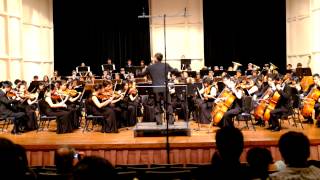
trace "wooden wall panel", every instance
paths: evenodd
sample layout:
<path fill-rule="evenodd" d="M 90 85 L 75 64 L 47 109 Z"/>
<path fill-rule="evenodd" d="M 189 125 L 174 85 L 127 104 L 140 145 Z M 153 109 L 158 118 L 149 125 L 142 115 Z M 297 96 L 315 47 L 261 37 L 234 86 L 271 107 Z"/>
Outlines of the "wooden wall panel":
<path fill-rule="evenodd" d="M 93 155 L 102 157 L 107 159 L 114 165 L 119 164 L 123 165 L 124 164 L 166 164 L 166 149 L 140 149 L 106 150 L 100 149 L 102 150 L 86 150 L 82 152 L 89 156 Z M 194 149 L 179 149 L 172 149 L 170 155 L 170 159 L 172 164 L 183 164 L 206 163 L 211 163 L 211 158 L 215 151 L 215 148 L 203 148 L 199 147 Z M 54 150 L 42 150 L 36 151 L 27 151 L 27 155 L 29 162 L 30 166 L 45 166 L 54 165 Z M 312 145 L 310 151 L 311 152 L 310 159 L 316 160 L 320 160 L 320 145 Z M 281 155 L 277 146 L 266 146 L 271 152 L 274 160 L 282 160 Z M 246 162 L 246 152 L 252 147 L 245 147 L 240 159 L 242 162 Z"/>

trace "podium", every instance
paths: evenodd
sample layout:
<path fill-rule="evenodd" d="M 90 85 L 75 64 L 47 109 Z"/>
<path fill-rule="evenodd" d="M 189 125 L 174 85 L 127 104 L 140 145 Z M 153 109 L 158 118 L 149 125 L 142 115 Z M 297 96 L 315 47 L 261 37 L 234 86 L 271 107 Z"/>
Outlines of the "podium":
<path fill-rule="evenodd" d="M 142 123 L 137 123 L 135 127 L 134 128 L 134 137 L 155 137 L 166 136 L 167 134 L 167 128 L 165 123 L 161 125 L 157 125 L 156 122 L 140 122 Z M 170 125 L 169 126 L 168 131 L 168 135 L 171 136 L 191 136 L 191 130 L 188 125 L 188 122 L 175 122 L 174 124 Z"/>

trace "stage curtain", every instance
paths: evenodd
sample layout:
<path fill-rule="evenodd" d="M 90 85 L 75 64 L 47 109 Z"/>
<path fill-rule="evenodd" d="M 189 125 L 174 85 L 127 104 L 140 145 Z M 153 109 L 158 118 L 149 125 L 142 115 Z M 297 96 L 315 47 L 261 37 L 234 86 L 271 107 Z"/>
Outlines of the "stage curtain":
<path fill-rule="evenodd" d="M 249 61 L 258 65 L 271 62 L 277 65 L 280 69 L 284 69 L 286 62 L 286 16 L 285 0 L 265 0 L 257 1 L 253 0 L 241 1 L 232 0 L 220 1 L 203 0 L 204 35 L 204 47 L 205 63 L 207 66 L 220 65 L 225 67 L 232 66 L 232 61 L 238 61 L 244 65 L 243 69 L 245 70 Z"/>
<path fill-rule="evenodd" d="M 101 75 L 101 64 L 106 63 L 107 58 L 110 57 L 116 65 L 118 69 L 124 66 L 128 58 L 132 59 L 134 64 L 138 64 L 142 58 L 149 63 L 150 59 L 150 46 L 149 23 L 149 19 L 138 19 L 138 15 L 142 14 L 142 7 L 147 14 L 149 10 L 148 5 L 148 0 L 143 0 L 127 1 L 123 0 L 113 1 L 97 1 L 57 0 L 53 1 L 54 9 L 54 43 L 55 69 L 62 74 L 67 75 L 83 62 L 90 66 L 94 74 Z"/>

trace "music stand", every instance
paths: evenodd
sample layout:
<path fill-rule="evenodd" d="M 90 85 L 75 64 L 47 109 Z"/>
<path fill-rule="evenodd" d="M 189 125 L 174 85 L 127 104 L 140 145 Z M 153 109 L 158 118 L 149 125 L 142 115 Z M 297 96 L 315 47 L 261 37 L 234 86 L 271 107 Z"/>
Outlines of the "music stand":
<path fill-rule="evenodd" d="M 184 66 L 186 68 L 189 67 L 191 63 L 191 59 L 181 59 L 181 67 L 182 71 Z"/>
<path fill-rule="evenodd" d="M 300 78 L 302 78 L 304 76 L 312 76 L 311 68 L 296 68 L 296 75 Z"/>
<path fill-rule="evenodd" d="M 221 70 L 216 70 L 215 72 L 214 70 L 214 75 L 215 77 L 220 76 L 222 76 L 222 73 L 225 71 Z"/>
<path fill-rule="evenodd" d="M 200 70 L 200 76 L 201 78 L 209 74 L 209 70 Z"/>
<path fill-rule="evenodd" d="M 79 75 L 80 73 L 80 76 L 85 76 L 86 77 L 90 72 L 90 66 L 78 66 L 77 68 L 76 66 L 76 71 Z"/>
<path fill-rule="evenodd" d="M 103 64 L 101 65 L 102 71 L 113 71 L 114 69 L 113 70 L 113 65 L 111 64 Z"/>
<path fill-rule="evenodd" d="M 141 66 L 133 66 L 129 67 L 126 67 L 125 70 L 127 72 L 132 73 L 136 76 L 138 74 L 142 72 L 143 67 Z"/>
<path fill-rule="evenodd" d="M 196 71 L 187 71 L 189 77 L 195 78 L 196 76 Z"/>
<path fill-rule="evenodd" d="M 238 71 L 229 71 L 227 72 L 229 76 L 233 76 L 237 74 L 235 73 Z"/>

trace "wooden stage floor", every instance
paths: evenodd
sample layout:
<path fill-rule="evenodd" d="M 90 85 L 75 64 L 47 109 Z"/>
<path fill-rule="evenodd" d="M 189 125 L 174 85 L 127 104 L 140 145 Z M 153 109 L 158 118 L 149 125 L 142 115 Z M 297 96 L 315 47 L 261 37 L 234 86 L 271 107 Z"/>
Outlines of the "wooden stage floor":
<path fill-rule="evenodd" d="M 72 133 L 64 134 L 55 134 L 55 123 L 52 123 L 48 131 L 41 131 L 37 133 L 36 131 L 28 132 L 21 135 L 13 135 L 8 132 L 0 134 L 0 137 L 5 137 L 15 142 L 24 146 L 27 150 L 28 158 L 31 165 L 52 165 L 54 150 L 63 145 L 69 145 L 88 155 L 95 155 L 102 156 L 108 159 L 114 164 L 142 164 L 165 163 L 166 157 L 165 145 L 166 137 L 134 137 L 132 129 L 121 129 L 119 133 L 99 133 L 99 127 L 92 132 L 88 132 L 82 133 L 82 129 L 77 130 Z M 218 128 L 212 128 L 208 134 L 208 125 L 203 125 L 198 130 L 198 125 L 194 122 L 190 122 L 190 127 L 192 130 L 191 136 L 182 136 L 170 137 L 170 145 L 171 149 L 170 157 L 173 163 L 208 163 L 215 150 L 215 132 Z M 268 148 L 272 153 L 274 159 L 281 159 L 277 146 L 278 139 L 284 133 L 292 130 L 302 132 L 308 136 L 311 142 L 311 159 L 320 160 L 320 129 L 311 124 L 303 124 L 304 129 L 301 128 L 300 124 L 296 127 L 286 121 L 282 124 L 283 128 L 280 132 L 272 132 L 262 127 L 257 127 L 255 132 L 250 124 L 250 129 L 242 129 L 245 139 L 245 147 L 243 155 L 241 159 L 245 161 L 245 152 L 250 148 L 254 146 L 260 146 Z M 242 121 L 241 124 L 236 127 L 243 127 Z"/>

